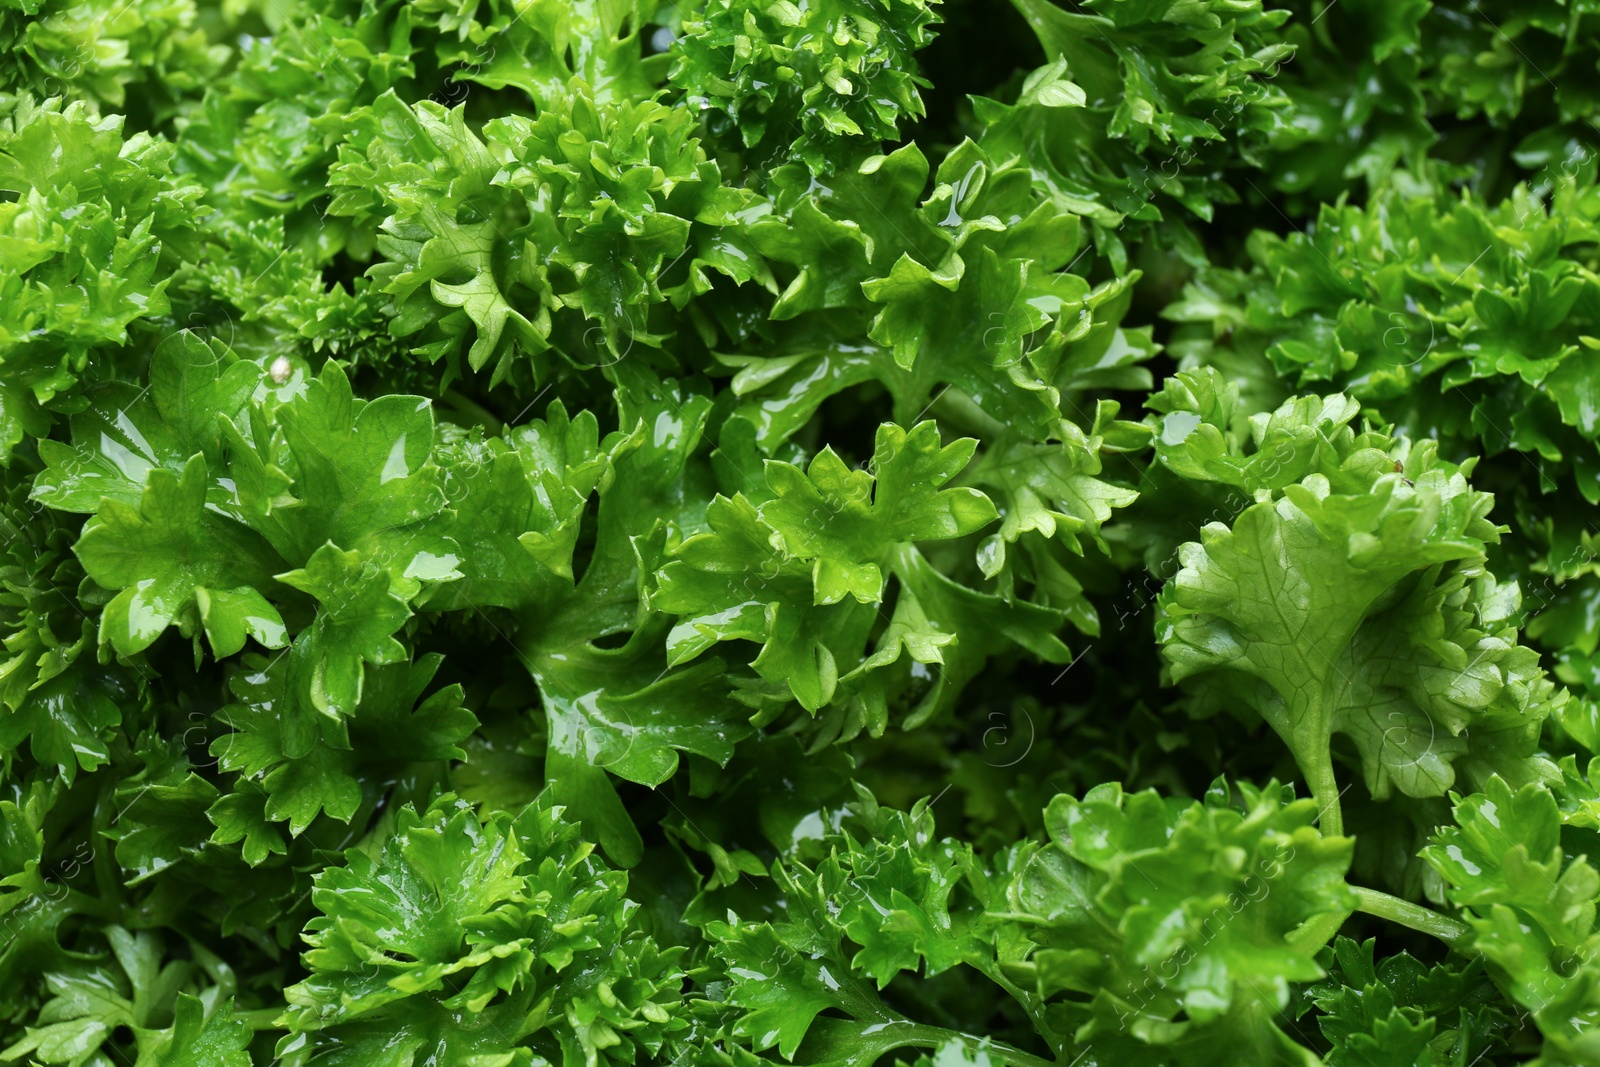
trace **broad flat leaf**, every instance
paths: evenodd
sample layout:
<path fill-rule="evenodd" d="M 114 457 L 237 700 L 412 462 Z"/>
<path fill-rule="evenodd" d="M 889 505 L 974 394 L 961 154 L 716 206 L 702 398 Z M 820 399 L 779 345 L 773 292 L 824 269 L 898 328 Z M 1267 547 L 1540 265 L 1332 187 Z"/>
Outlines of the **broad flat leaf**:
<path fill-rule="evenodd" d="M 283 619 L 259 590 L 271 587 L 271 574 L 281 565 L 269 547 L 248 529 L 207 510 L 205 501 L 208 478 L 204 456 L 195 454 L 177 478 L 166 469 L 153 469 L 137 510 L 114 499 L 103 500 L 96 520 L 90 523 L 74 548 L 90 577 L 108 589 L 122 591 L 103 609 L 101 635 L 125 656 L 142 651 L 175 621 L 187 635 L 203 627 L 218 659 L 239 652 L 247 634 L 269 649 L 287 644 Z"/>
<path fill-rule="evenodd" d="M 1485 517 L 1491 500 L 1421 446 L 1386 471 L 1369 438 L 1347 438 L 1335 464 L 1244 510 L 1230 528 L 1214 522 L 1180 552 L 1183 568 L 1161 593 L 1159 635 L 1175 680 L 1223 670 L 1223 685 L 1245 676 L 1230 692 L 1254 708 L 1289 744 L 1318 797 L 1328 805 L 1337 791 L 1328 744 L 1332 732 L 1347 732 L 1356 743 L 1369 788 L 1380 800 L 1393 787 L 1413 796 L 1441 796 L 1455 779 L 1452 764 L 1465 754 L 1469 724 L 1484 738 L 1482 773 L 1495 768 L 1498 731 L 1511 729 L 1523 738 L 1510 744 L 1516 761 L 1531 755 L 1538 723 L 1560 699 L 1527 653 L 1505 638 L 1485 643 L 1482 635 L 1503 617 L 1502 597 L 1491 578 L 1471 580 L 1498 531 Z M 1403 658 L 1393 656 L 1402 639 L 1415 649 Z"/>
<path fill-rule="evenodd" d="M 447 580 L 457 575 L 455 545 L 429 528 L 446 504 L 440 468 L 433 462 L 434 428 L 430 404 L 419 396 L 387 395 L 370 402 L 354 398 L 346 373 L 332 360 L 301 397 L 279 409 L 276 415 L 294 459 L 293 504 L 273 509 L 274 526 L 263 530 L 285 558 L 311 568 L 313 555 L 329 542 L 348 552 L 358 552 L 391 575 L 394 587 L 409 596 L 420 580 Z"/>
<path fill-rule="evenodd" d="M 180 474 L 197 453 L 205 458 L 203 469 L 220 478 L 224 469 L 222 419 L 238 419 L 246 409 L 263 374 L 256 364 L 239 358 L 221 343 L 184 331 L 160 343 L 151 357 L 148 388 L 142 390 L 115 383 L 91 393 L 93 404 L 72 419 L 72 447 L 53 441 L 40 442 L 40 455 L 50 465 L 34 483 L 33 497 L 56 509 L 94 514 L 105 498 L 138 508 L 151 472 L 159 468 Z M 221 504 L 232 496 L 215 481 L 207 483 L 207 500 Z"/>

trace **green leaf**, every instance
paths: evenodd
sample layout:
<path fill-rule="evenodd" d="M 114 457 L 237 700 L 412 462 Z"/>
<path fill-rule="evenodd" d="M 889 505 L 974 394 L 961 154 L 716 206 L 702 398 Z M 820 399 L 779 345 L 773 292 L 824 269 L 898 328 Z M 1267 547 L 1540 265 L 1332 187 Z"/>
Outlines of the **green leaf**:
<path fill-rule="evenodd" d="M 287 822 L 291 836 L 303 835 L 320 813 L 348 823 L 363 805 L 375 803 L 385 783 L 407 776 L 426 777 L 430 765 L 466 758 L 460 744 L 473 732 L 478 720 L 462 706 L 462 688 L 449 685 L 423 697 L 440 666 L 440 656 L 434 654 L 367 671 L 360 705 L 353 716 L 340 723 L 321 720 L 309 746 L 301 748 L 301 723 L 283 711 L 293 705 L 293 669 L 286 657 L 244 657 L 247 669 L 230 679 L 235 702 L 224 707 L 218 715 L 233 731 L 213 738 L 209 748 L 221 769 L 241 775 L 234 792 L 214 803 L 206 815 L 217 828 L 211 839 L 225 845 L 242 840 L 246 862 L 261 863 L 281 837 L 268 823 Z"/>
<path fill-rule="evenodd" d="M 252 866 L 260 865 L 271 855 L 286 855 L 286 846 L 281 834 L 273 827 L 265 809 L 269 797 L 262 789 L 240 784 L 234 792 L 220 798 L 207 811 L 207 817 L 217 828 L 210 840 L 221 845 L 242 843 L 241 853 L 246 862 Z"/>
<path fill-rule="evenodd" d="M 1593 1043 L 1587 1034 L 1600 1010 L 1600 992 L 1593 963 L 1600 950 L 1600 934 L 1595 933 L 1595 900 L 1600 894 L 1600 877 L 1584 855 L 1568 859 L 1561 845 L 1561 815 L 1554 796 L 1539 783 L 1514 789 L 1500 778 L 1490 778 L 1484 792 L 1456 800 L 1454 826 L 1440 829 L 1422 855 L 1447 882 L 1449 899 L 1467 910 L 1471 949 L 1494 965 L 1496 979 L 1514 1001 L 1533 1013 L 1551 1063 L 1580 1055 Z"/>
<path fill-rule="evenodd" d="M 908 1026 L 876 993 L 902 970 L 915 970 L 925 961 L 930 975 L 984 951 L 952 922 L 947 899 L 971 855 L 962 845 L 933 839 L 933 820 L 921 803 L 910 814 L 880 810 L 871 796 L 858 788 L 858 801 L 844 814 L 851 827 L 826 836 L 827 857 L 813 866 L 797 862 L 773 869 L 773 875 L 783 895 L 782 920 L 767 922 L 742 920 L 735 913 L 703 927 L 729 979 L 731 1002 L 741 1010 L 733 1030 L 759 1052 L 772 1047 L 791 1059 L 822 1011 L 834 1008 L 855 1022 L 844 1033 L 863 1038 L 885 1028 Z"/>
<path fill-rule="evenodd" d="M 0 358 L 8 369 L 0 395 L 0 457 L 8 458 L 23 438 L 47 438 L 56 415 L 81 407 L 83 386 L 125 378 L 135 364 L 123 350 L 133 332 L 150 341 L 172 310 L 166 293 L 172 271 L 197 251 L 195 220 L 201 188 L 173 173 L 173 145 L 141 131 L 124 136 L 122 116 L 101 116 L 93 103 L 64 99 L 59 87 L 41 103 L 24 87 L 38 77 L 37 69 L 19 85 L 4 75 L 8 96 L 0 118 L 0 188 L 8 192 L 0 214 L 0 289 L 7 297 L 0 318 Z M 9 10 L 0 34 L 11 57 L 28 54 L 14 42 L 22 19 L 39 47 L 34 54 L 55 52 L 65 41 L 49 42 L 53 26 L 76 21 L 68 37 L 99 21 L 88 8 L 71 15 L 57 10 L 39 19 L 38 7 Z M 91 38 L 71 45 L 95 57 L 128 45 L 114 37 L 98 44 Z M 128 23 L 138 23 L 150 5 L 134 4 L 123 11 Z"/>
<path fill-rule="evenodd" d="M 976 489 L 944 487 L 968 464 L 973 446 L 964 440 L 941 447 L 936 426 L 928 421 L 908 432 L 890 423 L 879 427 L 871 473 L 848 468 L 830 449 L 819 454 L 806 469 L 773 460 L 765 465 L 767 500 L 758 506 L 742 495 L 714 500 L 706 514 L 711 530 L 684 540 L 660 575 L 652 606 L 684 617 L 667 637 L 670 663 L 685 663 L 727 640 L 760 641 L 763 649 L 750 665 L 768 684 L 784 687 L 807 711 L 814 712 L 832 702 L 849 676 L 860 678 L 896 663 L 905 649 L 920 663 L 940 663 L 963 618 L 984 618 L 972 655 L 913 717 L 915 723 L 949 703 L 980 663 L 1013 641 L 1054 662 L 1070 656 L 1054 634 L 1062 622 L 1059 613 L 971 590 L 945 579 L 927 565 L 915 544 L 972 535 L 998 517 L 992 502 Z M 850 736 L 865 726 L 878 734 L 886 723 L 884 678 L 871 679 L 850 714 Z M 872 653 L 866 647 L 877 606 L 885 600 L 890 576 L 897 577 L 902 591 L 892 620 Z M 997 643 L 983 638 L 996 632 L 1003 638 Z"/>
<path fill-rule="evenodd" d="M 664 72 L 665 55 L 646 56 L 641 36 L 657 14 L 654 2 L 604 3 L 593 0 L 572 0 L 542 8 L 536 18 L 524 18 L 524 12 L 511 3 L 493 3 L 485 9 L 438 10 L 440 63 L 460 62 L 454 77 L 494 89 L 513 85 L 526 91 L 542 110 L 563 100 L 574 77 L 580 78 L 603 100 L 636 100 L 651 95 Z M 583 41 L 585 48 L 570 48 L 572 41 Z"/>
<path fill-rule="evenodd" d="M 232 1001 L 224 1001 L 207 1015 L 205 1006 L 198 997 L 181 993 L 177 998 L 174 1023 L 167 1041 L 147 1046 L 141 1053 L 138 1064 L 150 1067 L 249 1067 L 252 1062 L 248 1051 L 253 1031 L 233 1017 Z"/>
<path fill-rule="evenodd" d="M 998 516 L 990 500 L 971 488 L 940 488 L 968 465 L 976 442 L 965 440 L 941 447 L 936 425 L 926 421 L 908 433 L 889 423 L 879 428 L 871 473 L 850 470 L 830 449 L 819 454 L 804 473 L 794 466 L 773 462 L 767 467 L 767 481 L 774 498 L 757 509 L 762 522 L 772 529 L 774 547 L 788 559 L 812 559 L 815 603 L 832 605 L 850 594 L 863 604 L 882 600 L 884 555 L 887 545 L 965 536 L 987 525 Z"/>
<path fill-rule="evenodd" d="M 330 542 L 349 552 L 357 552 L 390 575 L 394 588 L 409 597 L 421 581 L 455 578 L 458 559 L 453 542 L 433 532 L 432 525 L 446 504 L 440 470 L 433 461 L 434 427 L 430 404 L 419 396 L 387 395 L 370 402 L 354 398 L 347 376 L 337 363 L 329 361 L 320 377 L 310 382 L 302 396 L 278 409 L 277 418 L 293 458 L 293 503 L 274 506 L 265 532 L 285 558 L 313 568 L 314 555 Z"/>
<path fill-rule="evenodd" d="M 167 959 L 159 938 L 150 931 L 132 932 L 110 923 L 104 928 L 103 941 L 111 951 L 45 975 L 44 983 L 53 996 L 38 1012 L 41 1026 L 28 1028 L 26 1036 L 0 1053 L 11 1060 L 33 1052 L 35 1062 L 74 1064 L 111 1062 L 110 1055 L 128 1057 L 119 1034 L 131 1031 L 139 1041 L 138 1063 L 180 1066 L 205 1062 L 237 1067 L 249 1062 L 242 1050 L 249 1041 L 249 1030 L 231 1019 L 230 1006 L 225 1002 L 204 1023 L 202 999 L 187 990 L 198 986 L 194 973 L 200 966 L 217 972 L 217 957 L 200 947 L 192 959 Z M 204 998 L 216 1005 L 218 988 L 205 987 Z M 173 1025 L 162 1030 L 155 1020 L 175 1017 Z"/>
<path fill-rule="evenodd" d="M 1485 1057 L 1503 1050 L 1512 1019 L 1481 965 L 1443 963 L 1429 967 L 1405 951 L 1375 959 L 1375 939 L 1359 944 L 1341 936 L 1318 957 L 1329 976 L 1308 988 L 1309 997 L 1319 1011 L 1316 1024 L 1334 1047 L 1326 1058 L 1331 1067 L 1440 1067 L 1464 1057 Z"/>
<path fill-rule="evenodd" d="M 585 411 L 570 419 L 560 401 L 551 404 L 545 418 L 517 428 L 501 439 L 467 439 L 441 450 L 446 495 L 454 515 L 452 538 L 462 547 L 462 580 L 437 586 L 426 603 L 433 609 L 530 606 L 538 600 L 558 598 L 573 587 L 573 558 L 588 501 L 597 489 L 604 491 L 612 483 L 614 459 L 639 445 L 638 436 L 615 433 L 601 440 L 593 413 Z"/>
<path fill-rule="evenodd" d="M 79 770 L 93 771 L 111 761 L 110 737 L 134 699 L 134 685 L 119 672 L 107 670 L 73 670 L 50 679 L 30 689 L 21 702 L 0 716 L 0 744 L 8 753 L 18 751 L 26 738 L 31 755 L 41 765 L 55 768 L 70 783 Z"/>
<path fill-rule="evenodd" d="M 197 454 L 186 465 L 180 478 L 165 469 L 153 469 L 138 510 L 108 498 L 74 548 L 90 577 L 106 588 L 122 591 L 103 609 L 101 635 L 125 656 L 145 650 L 167 627 L 175 623 L 188 635 L 203 627 L 217 657 L 231 656 L 242 648 L 247 634 L 269 649 L 287 644 L 283 619 L 261 593 L 277 565 L 273 551 L 249 530 L 207 511 L 205 498 L 208 478 L 204 457 Z"/>
<path fill-rule="evenodd" d="M 1177 1063 L 1207 1063 L 1231 1046 L 1270 1061 L 1312 1064 L 1315 1057 L 1287 1037 L 1272 1018 L 1288 1003 L 1291 983 L 1318 979 L 1323 973 L 1309 950 L 1296 946 L 1287 936 L 1316 915 L 1342 914 L 1354 901 L 1343 880 L 1354 847 L 1351 839 L 1324 837 L 1311 825 L 1318 815 L 1315 801 L 1293 799 L 1288 788 L 1239 786 L 1237 802 L 1219 781 L 1200 803 L 1161 798 L 1153 791 L 1125 795 L 1116 783 L 1095 787 L 1080 800 L 1060 795 L 1045 812 L 1051 845 L 1024 857 L 1009 891 L 1013 910 L 1032 917 L 1023 929 L 1039 947 L 1023 962 L 1007 967 L 1014 979 L 1036 988 L 1041 998 L 1064 990 L 1073 995 L 1048 1009 L 1054 1028 L 1092 1046 L 1133 1051 L 1155 1046 Z"/>
<path fill-rule="evenodd" d="M 1229 527 L 1213 523 L 1180 551 L 1183 567 L 1161 592 L 1159 636 L 1175 681 L 1218 671 L 1223 692 L 1253 708 L 1286 742 L 1333 820 L 1339 818 L 1329 740 L 1338 731 L 1355 741 L 1369 790 L 1380 800 L 1395 788 L 1410 796 L 1440 796 L 1452 785 L 1460 759 L 1481 778 L 1503 766 L 1508 774 L 1538 775 L 1521 762 L 1532 753 L 1540 720 L 1563 699 L 1543 677 L 1532 654 L 1505 637 L 1485 644 L 1482 636 L 1507 614 L 1494 579 L 1480 574 L 1485 547 L 1498 539 L 1498 529 L 1485 520 L 1491 498 L 1470 488 L 1462 473 L 1436 461 L 1431 448 L 1379 451 L 1383 439 L 1365 436 L 1324 454 L 1324 468 L 1245 509 Z"/>
<path fill-rule="evenodd" d="M 391 590 L 391 574 L 358 551 L 342 551 L 330 542 L 312 554 L 305 568 L 277 575 L 278 581 L 316 597 L 321 606 L 312 625 L 296 638 L 291 655 L 291 672 L 307 687 L 310 701 L 320 713 L 336 719 L 353 713 L 362 696 L 363 664 L 382 666 L 402 661 L 407 654 L 403 645 L 393 637 L 411 615 L 403 599 Z"/>
<path fill-rule="evenodd" d="M 204 458 L 206 471 L 218 477 L 228 467 L 224 460 L 224 420 L 241 420 L 262 377 L 260 367 L 239 358 L 218 341 L 207 341 L 186 330 L 163 341 L 151 356 L 148 389 L 141 391 L 117 382 L 96 393 L 95 402 L 72 419 L 73 448 L 54 441 L 40 441 L 40 455 L 49 465 L 34 483 L 33 496 L 54 509 L 93 514 L 106 498 L 138 508 L 151 472 L 159 468 L 181 475 L 197 453 Z M 234 497 L 215 482 L 207 482 L 207 502 L 222 505 Z"/>
<path fill-rule="evenodd" d="M 894 140 L 901 117 L 919 118 L 923 113 L 919 76 L 911 53 L 930 42 L 937 15 L 925 0 L 895 0 L 883 3 L 831 0 L 818 7 L 765 7 L 747 0 L 716 0 L 687 22 L 672 80 L 693 104 L 719 111 L 719 122 L 737 130 L 745 145 L 762 155 L 783 154 L 803 161 L 815 174 L 831 173 L 836 157 L 848 154 L 847 139 Z"/>
<path fill-rule="evenodd" d="M 465 803 L 445 795 L 422 815 L 403 808 L 377 855 L 350 849 L 344 865 L 319 874 L 312 900 L 322 914 L 307 924 L 305 961 L 311 976 L 286 991 L 290 1007 L 283 1020 L 305 1038 L 285 1037 L 279 1053 L 305 1048 L 334 1062 L 405 1063 L 420 1054 L 440 1063 L 532 1064 L 531 1048 L 548 1040 L 572 1063 L 630 1063 L 637 1049 L 658 1047 L 663 1033 L 681 1026 L 661 1000 L 682 981 L 671 953 L 662 954 L 630 921 L 636 907 L 626 900 L 627 877 L 600 864 L 559 811 L 540 801 L 515 816 L 501 811 L 482 823 Z"/>

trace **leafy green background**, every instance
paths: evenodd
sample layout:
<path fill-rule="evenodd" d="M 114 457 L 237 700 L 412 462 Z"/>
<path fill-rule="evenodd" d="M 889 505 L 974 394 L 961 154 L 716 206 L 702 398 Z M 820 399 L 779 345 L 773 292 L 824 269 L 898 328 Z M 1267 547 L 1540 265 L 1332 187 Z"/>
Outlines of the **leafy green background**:
<path fill-rule="evenodd" d="M 763 1067 L 1495 1066 L 1600 1064 L 1600 126 L 1600 6 L 1581 0 L 307 0 L 0 0 L 0 1062 L 88 1067 Z"/>

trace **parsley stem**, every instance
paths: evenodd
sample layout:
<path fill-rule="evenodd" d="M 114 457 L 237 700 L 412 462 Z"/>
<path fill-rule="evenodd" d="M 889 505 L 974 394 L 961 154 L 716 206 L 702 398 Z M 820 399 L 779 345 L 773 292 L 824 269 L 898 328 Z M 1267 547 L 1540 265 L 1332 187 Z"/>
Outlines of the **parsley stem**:
<path fill-rule="evenodd" d="M 1301 758 L 1298 750 L 1295 754 L 1305 776 L 1313 798 L 1318 804 L 1318 828 L 1324 838 L 1343 836 L 1341 796 L 1330 753 L 1325 745 L 1310 758 Z M 1349 911 L 1316 916 L 1305 923 L 1289 937 L 1290 943 L 1299 950 L 1314 952 L 1330 941 L 1349 916 Z"/>
<path fill-rule="evenodd" d="M 984 1041 L 976 1036 L 945 1028 L 918 1024 L 914 1028 L 919 1033 L 907 1035 L 904 1044 L 927 1048 L 935 1048 L 949 1040 L 959 1040 L 973 1048 L 982 1047 Z M 1055 1067 L 1053 1061 L 1023 1051 L 1003 1043 L 990 1040 L 987 1045 L 1013 1067 Z"/>
<path fill-rule="evenodd" d="M 1028 1016 L 1035 1030 L 1057 1056 L 1062 1059 L 1068 1040 L 1050 1025 L 1040 998 L 1006 979 L 997 968 L 979 967 L 1020 1005 Z"/>
<path fill-rule="evenodd" d="M 447 390 L 441 400 L 456 412 L 467 417 L 471 424 L 482 425 L 491 435 L 500 433 L 504 425 L 501 419 L 482 405 L 454 390 Z"/>
<path fill-rule="evenodd" d="M 871 1062 L 896 1048 L 909 1047 L 934 1049 L 954 1039 L 973 1049 L 986 1047 L 1012 1067 L 1057 1067 L 1057 1062 L 1020 1050 L 1008 1045 L 947 1028 L 913 1022 L 902 1017 L 875 1023 L 821 1017 L 814 1020 L 807 1042 L 816 1042 L 815 1048 L 831 1056 L 847 1048 L 862 1062 Z"/>
<path fill-rule="evenodd" d="M 1315 759 L 1301 761 L 1313 799 L 1318 803 L 1318 827 L 1324 837 L 1343 837 L 1341 798 L 1342 794 L 1335 775 L 1331 756 L 1325 748 Z"/>
<path fill-rule="evenodd" d="M 1464 923 L 1421 906 L 1383 892 L 1359 887 L 1352 887 L 1359 900 L 1356 910 L 1395 922 L 1414 930 L 1436 937 L 1453 946 L 1470 932 L 1470 928 Z"/>
<path fill-rule="evenodd" d="M 1331 940 L 1352 913 L 1346 912 L 1335 912 L 1316 916 L 1308 920 L 1288 936 L 1288 943 L 1296 950 L 1313 954 Z"/>
<path fill-rule="evenodd" d="M 1007 1062 L 1017 1067 L 1055 1067 L 1054 1062 L 998 1042 L 991 1042 L 991 1047 L 997 1051 Z M 971 1035 L 961 1035 L 967 1037 Z"/>

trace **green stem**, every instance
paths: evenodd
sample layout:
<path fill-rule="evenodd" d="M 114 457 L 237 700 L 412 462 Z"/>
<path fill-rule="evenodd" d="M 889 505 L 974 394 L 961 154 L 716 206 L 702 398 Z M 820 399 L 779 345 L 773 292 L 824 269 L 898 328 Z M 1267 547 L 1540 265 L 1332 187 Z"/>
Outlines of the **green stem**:
<path fill-rule="evenodd" d="M 125 920 L 123 907 L 119 904 L 110 904 L 99 898 L 75 889 L 70 889 L 62 899 L 72 910 L 78 913 L 90 915 L 103 922 L 125 925 L 129 925 Z"/>
<path fill-rule="evenodd" d="M 1296 759 L 1306 777 L 1313 798 L 1318 804 L 1318 827 L 1324 837 L 1343 837 L 1342 812 L 1340 804 L 1341 793 L 1334 771 L 1331 754 L 1325 744 L 1312 758 L 1304 758 L 1296 750 Z M 1288 938 L 1290 944 L 1300 951 L 1315 952 L 1330 941 L 1351 913 L 1339 912 L 1318 916 L 1306 922 Z"/>
<path fill-rule="evenodd" d="M 1351 912 L 1337 912 L 1317 916 L 1309 920 L 1288 936 L 1287 940 L 1291 947 L 1299 951 L 1312 954 L 1324 947 L 1334 936 L 1350 916 Z"/>
<path fill-rule="evenodd" d="M 917 1023 L 901 1018 L 879 1023 L 864 1024 L 859 1021 L 819 1017 L 813 1023 L 805 1043 L 815 1051 L 828 1052 L 842 1059 L 846 1050 L 853 1061 L 871 1063 L 895 1048 L 912 1047 L 933 1049 L 954 1038 L 976 1048 L 983 1039 L 976 1036 L 945 1028 Z M 1054 1061 L 990 1040 L 987 1045 L 1013 1067 L 1059 1067 Z"/>
<path fill-rule="evenodd" d="M 1395 896 L 1366 888 L 1352 887 L 1358 898 L 1357 910 L 1381 918 L 1387 919 L 1414 930 L 1436 937 L 1452 947 L 1471 932 L 1466 924 Z"/>
<path fill-rule="evenodd" d="M 1045 1017 L 1044 1007 L 1039 998 L 1014 984 L 1004 977 L 996 967 L 992 973 L 986 968 L 979 968 L 1011 996 L 1023 1009 L 1028 1016 L 1036 1032 L 1059 1058 L 1063 1058 L 1068 1041 L 1051 1027 Z"/>
<path fill-rule="evenodd" d="M 924 1048 L 935 1048 L 953 1039 L 958 1039 L 975 1048 L 984 1040 L 977 1036 L 939 1027 L 913 1024 L 915 1029 L 921 1033 L 906 1044 Z M 1015 1067 L 1055 1067 L 1054 1062 L 1002 1043 L 990 1040 L 988 1045 Z"/>
<path fill-rule="evenodd" d="M 249 1011 L 236 1011 L 232 1018 L 243 1022 L 253 1030 L 278 1030 L 284 1027 L 277 1025 L 277 1021 L 283 1014 L 284 1008 L 269 1008 Z"/>
<path fill-rule="evenodd" d="M 456 412 L 466 416 L 474 423 L 482 426 L 492 434 L 499 434 L 504 426 L 502 420 L 480 404 L 454 390 L 448 390 L 442 398 L 443 402 Z"/>
<path fill-rule="evenodd" d="M 1302 769 L 1306 776 L 1313 799 L 1317 802 L 1319 811 L 1318 824 L 1324 838 L 1343 836 L 1341 794 L 1334 771 L 1331 755 L 1324 746 L 1315 759 L 1301 760 Z"/>
<path fill-rule="evenodd" d="M 992 417 L 965 393 L 953 388 L 947 388 L 936 396 L 921 417 L 926 418 L 929 411 L 935 416 L 954 424 L 961 432 L 981 436 L 984 440 L 1005 439 L 1014 435 L 1014 431 L 1006 424 Z"/>

